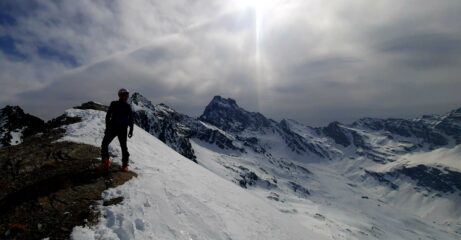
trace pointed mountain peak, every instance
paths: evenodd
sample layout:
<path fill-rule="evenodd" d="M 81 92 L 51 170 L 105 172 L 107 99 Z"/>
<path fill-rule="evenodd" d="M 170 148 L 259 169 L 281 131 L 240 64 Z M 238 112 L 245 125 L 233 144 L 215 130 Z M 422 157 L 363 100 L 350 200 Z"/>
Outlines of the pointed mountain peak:
<path fill-rule="evenodd" d="M 0 109 L 0 113 L 8 114 L 17 113 L 22 114 L 24 113 L 23 109 L 18 106 L 16 106 L 6 105 L 4 108 Z"/>
<path fill-rule="evenodd" d="M 148 99 L 138 92 L 134 92 L 131 96 L 130 98 L 131 100 L 132 101 L 136 103 L 139 102 L 151 102 Z"/>
<path fill-rule="evenodd" d="M 216 96 L 214 96 L 212 100 L 209 104 L 210 105 L 219 105 L 222 107 L 226 107 L 239 108 L 239 107 L 234 99 L 230 98 L 224 98 L 218 95 Z"/>
<path fill-rule="evenodd" d="M 271 125 L 271 120 L 265 118 L 262 114 L 254 112 L 250 112 L 238 106 L 235 100 L 231 98 L 224 98 L 220 96 L 215 96 L 212 100 L 206 107 L 204 112 L 199 118 L 199 120 L 210 123 L 224 130 L 230 130 L 228 131 L 238 132 L 242 131 L 246 129 L 253 130 L 257 130 L 263 127 L 267 127 Z"/>
<path fill-rule="evenodd" d="M 132 106 L 133 107 L 143 109 L 149 109 L 153 110 L 155 109 L 155 105 L 148 99 L 141 94 L 137 92 L 134 92 L 130 97 L 128 101 Z"/>

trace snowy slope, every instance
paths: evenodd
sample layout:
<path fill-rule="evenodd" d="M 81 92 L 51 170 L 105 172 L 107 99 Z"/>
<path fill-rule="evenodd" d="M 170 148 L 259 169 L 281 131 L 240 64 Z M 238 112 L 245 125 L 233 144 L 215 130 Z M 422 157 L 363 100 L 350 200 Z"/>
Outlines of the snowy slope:
<path fill-rule="evenodd" d="M 110 198 L 117 196 L 124 196 L 124 203 L 107 207 L 100 207 L 103 214 L 97 226 L 91 227 L 76 227 L 72 235 L 72 239 L 327 239 L 326 237 L 298 224 L 298 219 L 288 214 L 283 214 L 265 201 L 232 183 L 225 180 L 180 155 L 157 139 L 140 128 L 135 127 L 134 136 L 128 143 L 132 159 L 131 168 L 138 173 L 138 177 L 119 187 L 106 192 L 104 198 Z M 81 116 L 84 121 L 67 126 L 67 136 L 61 140 L 80 142 L 99 146 L 102 137 L 104 112 L 92 110 L 81 110 L 73 109 L 66 112 L 70 116 Z M 120 156 L 120 151 L 114 143 L 110 148 Z M 120 159 L 116 156 L 115 161 Z"/>
<path fill-rule="evenodd" d="M 379 167 L 379 171 L 387 171 L 393 168 L 399 167 L 403 165 L 408 166 L 416 166 L 421 164 L 435 166 L 443 167 L 447 167 L 454 170 L 461 171 L 461 145 L 458 145 L 452 148 L 440 148 L 429 152 L 425 152 L 411 153 L 403 155 L 396 161 Z"/>
<path fill-rule="evenodd" d="M 366 174 L 356 174 L 366 187 L 378 197 L 396 208 L 403 209 L 414 213 L 426 220 L 444 227 L 450 228 L 459 234 L 461 233 L 461 223 L 460 219 L 461 211 L 460 205 L 461 201 L 461 175 L 460 171 L 461 167 L 461 144 L 452 148 L 441 148 L 427 152 L 420 152 L 402 155 L 393 162 L 383 165 L 374 165 L 365 167 Z"/>
<path fill-rule="evenodd" d="M 331 239 L 458 239 L 461 235 L 461 222 L 458 216 L 461 205 L 460 192 L 456 187 L 460 178 L 458 156 L 448 158 L 446 154 L 435 154 L 443 159 L 422 160 L 420 155 L 442 146 L 446 149 L 453 148 L 456 137 L 447 133 L 458 131 L 459 109 L 441 117 L 433 115 L 430 120 L 381 119 L 365 118 L 349 125 L 334 122 L 325 127 L 313 128 L 291 120 L 274 121 L 266 118 L 261 114 L 248 111 L 238 106 L 235 100 L 216 96 L 205 109 L 204 114 L 196 119 L 177 113 L 165 118 L 166 114 L 152 114 L 152 118 L 140 118 L 156 125 L 155 116 L 159 116 L 176 124 L 176 132 L 183 133 L 198 163 L 209 170 L 257 195 L 283 213 L 294 216 L 305 228 L 312 228 Z M 139 112 L 149 112 L 147 106 L 154 106 L 145 98 L 141 105 L 134 103 Z M 218 144 L 210 134 L 205 134 L 205 129 L 212 129 L 221 136 L 220 142 L 225 144 Z M 444 167 L 449 167 L 454 172 L 447 172 Z"/>
<path fill-rule="evenodd" d="M 419 214 L 415 214 L 412 210 L 417 207 L 421 207 L 424 202 L 412 202 L 414 208 L 406 210 L 386 201 L 390 198 L 381 198 L 381 192 L 375 192 L 374 188 L 378 185 L 363 185 L 358 181 L 353 181 L 342 173 L 344 165 L 347 161 L 316 162 L 304 163 L 287 158 L 269 159 L 254 154 L 232 152 L 214 147 L 197 139 L 192 139 L 193 145 L 199 163 L 205 167 L 231 181 L 238 183 L 246 173 L 253 172 L 258 178 L 251 184 L 246 184 L 247 189 L 259 196 L 281 212 L 298 218 L 300 223 L 306 228 L 312 228 L 331 239 L 458 239 L 459 235 L 453 232 L 452 227 L 458 223 L 452 220 L 435 224 L 429 219 L 421 218 Z M 447 205 L 447 200 L 440 199 L 427 206 L 439 206 L 438 210 L 446 208 L 453 210 L 453 205 Z M 440 217 L 453 216 L 445 211 L 440 211 Z"/>

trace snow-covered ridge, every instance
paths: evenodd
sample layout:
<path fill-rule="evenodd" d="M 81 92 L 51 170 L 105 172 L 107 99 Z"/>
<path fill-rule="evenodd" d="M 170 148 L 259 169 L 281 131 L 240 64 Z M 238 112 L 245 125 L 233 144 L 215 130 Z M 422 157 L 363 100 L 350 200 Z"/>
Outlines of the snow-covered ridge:
<path fill-rule="evenodd" d="M 328 239 L 323 236 L 298 224 L 296 218 L 279 212 L 269 204 L 243 189 L 188 160 L 142 129 L 135 127 L 133 139 L 129 139 L 128 144 L 131 155 L 131 168 L 138 173 L 138 177 L 119 187 L 106 192 L 104 197 L 124 196 L 125 201 L 121 204 L 108 207 L 99 206 L 103 214 L 98 225 L 91 227 L 76 227 L 72 235 L 73 239 L 234 239 Z M 71 109 L 65 112 L 69 117 L 80 117 L 83 121 L 66 126 L 66 135 L 62 140 L 79 142 L 99 146 L 102 136 L 104 113 L 100 111 Z M 120 155 L 117 146 L 113 143 L 112 150 Z M 115 157 L 114 161 L 120 161 L 119 157 Z"/>

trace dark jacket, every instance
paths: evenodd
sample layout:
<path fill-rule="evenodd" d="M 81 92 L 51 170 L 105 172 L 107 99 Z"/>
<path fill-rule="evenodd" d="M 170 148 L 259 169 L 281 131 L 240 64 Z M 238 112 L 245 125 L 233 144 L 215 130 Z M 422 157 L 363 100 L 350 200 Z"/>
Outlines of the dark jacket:
<path fill-rule="evenodd" d="M 134 121 L 133 117 L 133 113 L 130 104 L 124 101 L 118 100 L 120 101 L 113 101 L 110 105 L 106 115 L 106 128 L 117 129 L 125 129 L 129 126 L 131 132 L 133 129 Z"/>

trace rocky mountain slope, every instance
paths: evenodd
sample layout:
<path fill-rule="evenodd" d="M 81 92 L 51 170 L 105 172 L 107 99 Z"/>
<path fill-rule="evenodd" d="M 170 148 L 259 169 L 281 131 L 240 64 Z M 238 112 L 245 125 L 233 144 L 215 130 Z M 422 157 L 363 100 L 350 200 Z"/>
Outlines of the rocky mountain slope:
<path fill-rule="evenodd" d="M 16 106 L 6 106 L 0 110 L 0 147 L 5 146 L 17 145 L 22 142 L 24 138 L 37 132 L 41 130 L 44 125 L 44 121 L 34 116 L 25 113 L 20 107 Z"/>
<path fill-rule="evenodd" d="M 117 164 L 113 165 L 110 174 L 98 172 L 97 167 L 100 162 L 100 148 L 90 145 L 61 140 L 66 134 L 68 124 L 81 124 L 81 118 L 62 115 L 46 123 L 36 117 L 26 114 L 18 107 L 8 107 L 3 109 L 8 129 L 20 129 L 24 134 L 20 143 L 0 148 L 0 218 L 0 239 L 42 239 L 48 237 L 52 239 L 64 239 L 68 238 L 74 226 L 96 221 L 100 213 L 94 209 L 96 203 L 101 200 L 101 193 L 107 189 L 120 185 L 132 178 L 135 174 L 131 172 L 127 173 L 121 173 L 117 171 Z M 109 205 L 121 202 L 122 198 L 105 200 L 104 204 Z M 84 104 L 78 108 L 89 107 Z M 40 125 L 40 129 L 35 128 Z"/>

